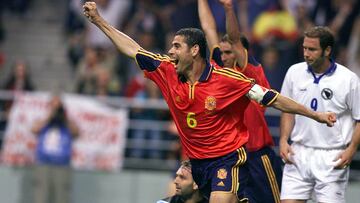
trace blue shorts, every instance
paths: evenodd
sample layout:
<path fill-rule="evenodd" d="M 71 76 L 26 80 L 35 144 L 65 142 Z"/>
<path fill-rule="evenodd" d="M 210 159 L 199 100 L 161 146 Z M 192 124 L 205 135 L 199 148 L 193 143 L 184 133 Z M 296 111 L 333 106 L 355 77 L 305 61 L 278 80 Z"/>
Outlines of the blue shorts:
<path fill-rule="evenodd" d="M 282 177 L 282 166 L 283 164 L 280 158 L 274 152 L 271 147 L 266 147 L 254 152 L 248 152 L 248 158 L 247 162 L 249 171 L 249 175 L 248 184 L 246 188 L 246 197 L 249 198 L 249 202 L 254 203 L 280 203 L 280 192 Z"/>
<path fill-rule="evenodd" d="M 247 181 L 248 175 L 248 169 L 246 163 L 247 156 L 245 148 L 242 147 L 229 154 L 220 157 L 207 159 L 191 159 L 190 161 L 192 165 L 192 172 L 193 178 L 197 184 L 202 194 L 209 198 L 211 192 L 224 192 L 236 194 L 240 202 L 248 200 L 245 197 L 245 186 Z"/>

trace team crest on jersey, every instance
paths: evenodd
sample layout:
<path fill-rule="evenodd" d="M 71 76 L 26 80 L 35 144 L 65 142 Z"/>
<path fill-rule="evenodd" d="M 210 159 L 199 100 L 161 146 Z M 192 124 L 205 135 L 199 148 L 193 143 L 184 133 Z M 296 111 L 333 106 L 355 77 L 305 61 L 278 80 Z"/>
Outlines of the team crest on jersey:
<path fill-rule="evenodd" d="M 330 100 L 333 96 L 333 92 L 332 90 L 328 88 L 324 88 L 321 92 L 321 94 L 322 98 L 326 100 Z"/>
<path fill-rule="evenodd" d="M 206 109 L 210 111 L 214 110 L 216 107 L 216 101 L 215 97 L 211 96 L 208 96 L 205 101 L 205 109 Z"/>
<path fill-rule="evenodd" d="M 223 168 L 222 168 L 218 170 L 217 173 L 217 178 L 222 179 L 226 179 L 227 175 L 227 170 Z"/>
<path fill-rule="evenodd" d="M 178 94 L 175 98 L 175 101 L 178 103 L 180 103 L 182 100 L 180 96 Z"/>

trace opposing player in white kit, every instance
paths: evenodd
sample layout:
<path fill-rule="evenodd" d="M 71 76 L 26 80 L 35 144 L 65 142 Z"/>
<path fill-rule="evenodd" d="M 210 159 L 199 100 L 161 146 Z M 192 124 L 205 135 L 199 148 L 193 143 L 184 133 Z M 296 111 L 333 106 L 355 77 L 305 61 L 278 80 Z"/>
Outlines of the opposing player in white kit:
<path fill-rule="evenodd" d="M 334 44 L 334 37 L 327 27 L 314 27 L 305 32 L 303 47 L 305 62 L 296 64 L 290 67 L 287 73 L 280 93 L 291 98 L 316 111 L 331 111 L 337 114 L 337 121 L 332 129 L 302 116 L 285 113 L 281 114 L 280 135 L 280 155 L 286 163 L 283 173 L 281 199 L 283 203 L 300 203 L 310 199 L 314 192 L 317 202 L 336 203 L 345 202 L 345 189 L 347 185 L 349 172 L 348 166 L 357 150 L 360 140 L 360 106 L 358 102 L 360 96 L 359 79 L 354 73 L 342 65 L 335 63 L 330 57 Z M 287 143 L 290 136 L 292 142 L 291 146 Z"/>

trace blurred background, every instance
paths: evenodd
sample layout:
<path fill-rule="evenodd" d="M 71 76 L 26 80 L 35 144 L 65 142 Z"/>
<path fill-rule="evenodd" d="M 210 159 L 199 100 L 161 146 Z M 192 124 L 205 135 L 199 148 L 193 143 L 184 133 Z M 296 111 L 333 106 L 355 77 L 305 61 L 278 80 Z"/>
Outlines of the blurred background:
<path fill-rule="evenodd" d="M 90 101 L 95 101 L 109 109 L 126 111 L 128 121 L 123 133 L 118 137 L 124 141 L 119 146 L 121 154 L 119 165 L 112 170 L 105 170 L 97 168 L 85 169 L 73 167 L 71 198 L 74 203 L 133 202 L 153 202 L 171 194 L 171 181 L 182 157 L 180 144 L 166 105 L 158 89 L 152 82 L 145 79 L 133 60 L 118 53 L 116 49 L 103 33 L 85 19 L 82 14 L 82 0 L 0 0 L 0 143 L 3 151 L 10 142 L 5 141 L 13 135 L 9 127 L 9 122 L 16 127 L 22 125 L 21 121 L 11 118 L 17 96 L 40 92 L 45 93 L 59 92 L 83 97 Z M 279 91 L 286 72 L 290 65 L 303 61 L 302 52 L 302 33 L 309 27 L 316 25 L 328 25 L 336 36 L 336 46 L 332 57 L 339 63 L 345 65 L 360 76 L 360 0 L 234 0 L 242 32 L 249 38 L 251 45 L 250 51 L 262 64 L 271 87 Z M 189 27 L 200 27 L 198 17 L 196 0 L 95 0 L 101 15 L 113 26 L 129 35 L 145 49 L 154 52 L 166 54 L 174 33 L 180 28 Z M 9 203 L 29 203 L 33 198 L 33 183 L 32 178 L 33 160 L 25 161 L 8 162 L 3 152 L 0 166 L 0 202 Z M 351 166 L 350 181 L 347 197 L 348 202 L 358 202 L 360 187 L 360 153 L 358 151 Z M 220 33 L 225 33 L 225 17 L 222 6 L 215 0 L 209 0 Z M 268 109 L 266 115 L 274 139 L 278 144 L 279 134 L 279 111 Z M 91 108 L 85 111 L 91 112 Z"/>

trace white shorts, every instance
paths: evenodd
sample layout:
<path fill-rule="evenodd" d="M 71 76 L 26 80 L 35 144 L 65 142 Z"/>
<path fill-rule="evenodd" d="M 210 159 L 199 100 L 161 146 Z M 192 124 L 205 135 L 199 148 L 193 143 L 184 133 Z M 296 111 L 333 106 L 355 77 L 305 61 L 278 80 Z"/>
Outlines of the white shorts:
<path fill-rule="evenodd" d="M 333 161 L 344 149 L 319 149 L 308 147 L 295 143 L 291 146 L 294 153 L 289 159 L 295 164 L 286 164 L 283 173 L 281 193 L 281 200 L 288 199 L 306 200 L 311 199 L 313 192 L 317 202 L 338 203 L 345 203 L 345 188 L 346 190 L 349 174 L 349 167 L 342 169 L 334 169 L 334 167 L 338 162 Z"/>

